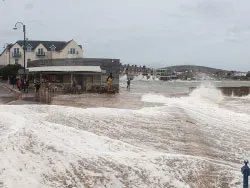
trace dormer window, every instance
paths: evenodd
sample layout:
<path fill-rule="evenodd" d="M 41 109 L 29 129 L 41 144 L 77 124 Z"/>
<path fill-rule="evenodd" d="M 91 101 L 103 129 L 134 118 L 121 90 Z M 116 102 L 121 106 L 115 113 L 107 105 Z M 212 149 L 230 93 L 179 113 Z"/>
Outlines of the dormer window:
<path fill-rule="evenodd" d="M 38 54 L 40 55 L 44 54 L 43 48 L 38 48 Z"/>
<path fill-rule="evenodd" d="M 29 44 L 28 43 L 26 51 L 28 52 L 32 52 L 32 46 Z"/>
<path fill-rule="evenodd" d="M 74 48 L 70 48 L 69 54 L 76 54 L 76 49 Z"/>
<path fill-rule="evenodd" d="M 53 44 L 50 48 L 51 51 L 54 52 L 55 52 L 56 48 Z"/>
<path fill-rule="evenodd" d="M 44 49 L 42 48 L 38 48 L 38 52 L 37 50 L 36 55 L 40 57 L 44 57 L 45 55 Z"/>
<path fill-rule="evenodd" d="M 14 48 L 14 54 L 19 54 L 19 48 Z"/>

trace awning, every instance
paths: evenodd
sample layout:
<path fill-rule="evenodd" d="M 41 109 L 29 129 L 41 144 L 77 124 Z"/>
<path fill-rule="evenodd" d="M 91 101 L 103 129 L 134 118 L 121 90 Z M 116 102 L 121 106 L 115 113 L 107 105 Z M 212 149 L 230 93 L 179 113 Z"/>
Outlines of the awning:
<path fill-rule="evenodd" d="M 102 71 L 100 67 L 101 66 L 45 66 L 43 67 L 32 67 L 28 68 L 29 72 L 96 72 L 101 73 Z"/>

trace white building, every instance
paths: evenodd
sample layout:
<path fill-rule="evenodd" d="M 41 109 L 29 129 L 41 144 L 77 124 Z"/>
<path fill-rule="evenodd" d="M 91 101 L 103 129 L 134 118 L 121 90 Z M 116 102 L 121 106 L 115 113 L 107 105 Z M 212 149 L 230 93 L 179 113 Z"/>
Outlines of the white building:
<path fill-rule="evenodd" d="M 26 68 L 27 66 L 27 62 L 35 60 L 44 59 L 50 59 L 71 58 L 83 58 L 83 51 L 82 46 L 77 44 L 74 40 L 72 40 L 67 42 L 65 41 L 26 41 Z M 24 66 L 24 58 L 23 41 L 18 41 L 14 44 L 9 44 L 5 49 L 0 56 L 0 65 L 17 64 Z"/>
<path fill-rule="evenodd" d="M 247 73 L 248 72 L 233 72 L 232 76 L 237 77 L 246 77 Z"/>

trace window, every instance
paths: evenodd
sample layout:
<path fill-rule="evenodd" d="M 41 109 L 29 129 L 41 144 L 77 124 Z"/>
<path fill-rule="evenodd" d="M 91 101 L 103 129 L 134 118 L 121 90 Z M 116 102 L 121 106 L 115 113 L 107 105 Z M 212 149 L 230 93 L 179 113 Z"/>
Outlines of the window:
<path fill-rule="evenodd" d="M 45 54 L 44 53 L 43 48 L 39 48 L 38 50 L 38 54 L 41 55 Z"/>
<path fill-rule="evenodd" d="M 31 46 L 27 46 L 27 52 L 31 52 L 32 51 L 32 47 Z"/>
<path fill-rule="evenodd" d="M 56 48 L 53 44 L 50 48 L 52 52 L 56 52 L 55 51 Z"/>
<path fill-rule="evenodd" d="M 76 54 L 76 52 L 75 48 L 70 48 L 70 49 L 69 53 L 72 54 Z"/>
<path fill-rule="evenodd" d="M 14 48 L 14 54 L 19 54 L 19 48 Z"/>
<path fill-rule="evenodd" d="M 15 59 L 15 65 L 18 65 L 19 64 L 19 60 L 17 59 Z"/>

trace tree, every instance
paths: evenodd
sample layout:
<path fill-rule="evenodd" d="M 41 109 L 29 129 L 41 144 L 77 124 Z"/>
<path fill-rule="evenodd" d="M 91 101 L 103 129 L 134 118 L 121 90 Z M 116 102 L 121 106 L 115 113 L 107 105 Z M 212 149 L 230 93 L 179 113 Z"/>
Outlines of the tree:
<path fill-rule="evenodd" d="M 4 77 L 3 78 L 3 80 L 8 80 L 8 77 L 15 76 L 17 76 L 18 70 L 24 68 L 20 65 L 9 65 L 2 67 L 0 70 L 0 76 Z"/>

